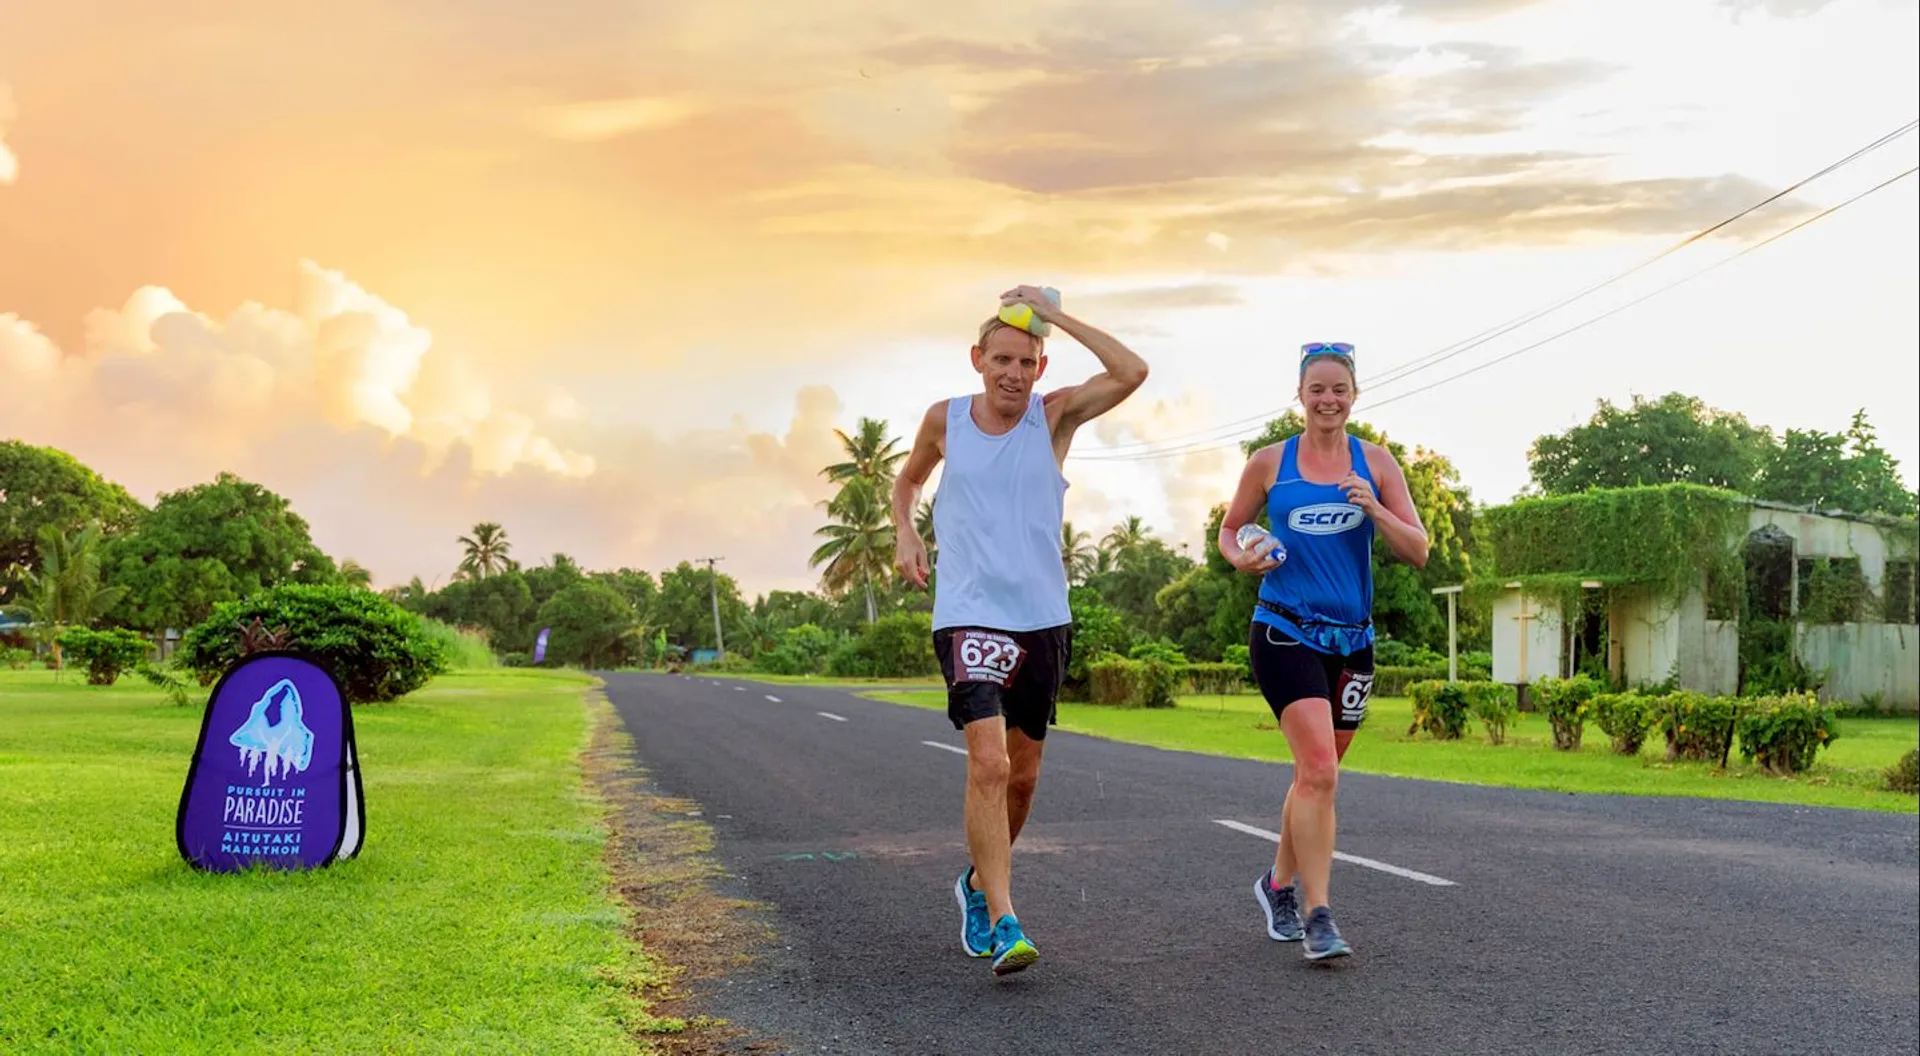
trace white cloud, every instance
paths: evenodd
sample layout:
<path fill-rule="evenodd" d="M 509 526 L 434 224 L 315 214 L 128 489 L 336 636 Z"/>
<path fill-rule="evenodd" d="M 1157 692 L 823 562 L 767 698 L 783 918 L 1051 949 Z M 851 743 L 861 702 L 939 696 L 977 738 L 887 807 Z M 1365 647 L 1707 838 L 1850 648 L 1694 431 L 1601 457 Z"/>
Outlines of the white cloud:
<path fill-rule="evenodd" d="M 0 184 L 11 184 L 17 179 L 19 168 L 17 157 L 10 151 L 3 139 L 9 123 L 17 116 L 9 88 L 5 83 L 0 83 Z"/>

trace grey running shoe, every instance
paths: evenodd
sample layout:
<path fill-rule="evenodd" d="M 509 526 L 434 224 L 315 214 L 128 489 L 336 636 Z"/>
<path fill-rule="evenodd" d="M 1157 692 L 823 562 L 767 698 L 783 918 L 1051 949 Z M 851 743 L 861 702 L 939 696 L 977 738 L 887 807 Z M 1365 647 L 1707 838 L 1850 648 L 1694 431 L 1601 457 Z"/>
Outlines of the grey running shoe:
<path fill-rule="evenodd" d="M 1351 951 L 1347 943 L 1341 938 L 1329 908 L 1325 906 L 1317 906 L 1308 914 L 1305 927 L 1306 935 L 1304 953 L 1306 959 L 1314 961 L 1348 955 Z"/>
<path fill-rule="evenodd" d="M 1270 937 L 1278 941 L 1300 941 L 1304 935 L 1294 888 L 1290 885 L 1276 889 L 1271 886 L 1272 866 L 1256 880 L 1254 891 L 1267 920 L 1267 930 Z"/>

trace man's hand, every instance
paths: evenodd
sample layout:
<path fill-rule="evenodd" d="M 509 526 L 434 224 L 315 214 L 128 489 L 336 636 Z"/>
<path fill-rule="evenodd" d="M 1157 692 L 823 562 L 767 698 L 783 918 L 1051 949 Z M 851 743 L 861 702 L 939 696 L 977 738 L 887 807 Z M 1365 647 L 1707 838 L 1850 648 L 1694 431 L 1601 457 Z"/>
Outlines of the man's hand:
<path fill-rule="evenodd" d="M 907 583 L 920 589 L 926 589 L 929 570 L 926 548 L 917 531 L 902 531 L 897 533 L 894 568 Z"/>

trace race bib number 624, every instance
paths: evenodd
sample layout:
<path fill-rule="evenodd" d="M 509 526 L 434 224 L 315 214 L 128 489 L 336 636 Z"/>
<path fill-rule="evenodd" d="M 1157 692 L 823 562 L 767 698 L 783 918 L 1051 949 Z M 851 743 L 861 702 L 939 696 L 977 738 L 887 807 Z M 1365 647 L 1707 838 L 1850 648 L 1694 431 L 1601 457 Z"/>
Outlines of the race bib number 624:
<path fill-rule="evenodd" d="M 1007 635 L 977 630 L 962 630 L 953 637 L 953 664 L 956 682 L 988 682 L 1005 688 L 1010 685 L 1025 658 L 1025 651 Z"/>

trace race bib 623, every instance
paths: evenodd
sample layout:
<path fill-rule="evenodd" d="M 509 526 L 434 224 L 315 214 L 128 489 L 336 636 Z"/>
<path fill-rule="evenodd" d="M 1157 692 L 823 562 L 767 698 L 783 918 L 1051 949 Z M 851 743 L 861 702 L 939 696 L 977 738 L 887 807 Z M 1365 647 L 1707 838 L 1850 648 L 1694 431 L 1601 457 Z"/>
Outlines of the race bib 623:
<path fill-rule="evenodd" d="M 985 682 L 1004 687 L 1010 685 L 1027 654 L 1012 638 L 1004 634 L 973 629 L 957 631 L 952 640 L 954 682 Z"/>

